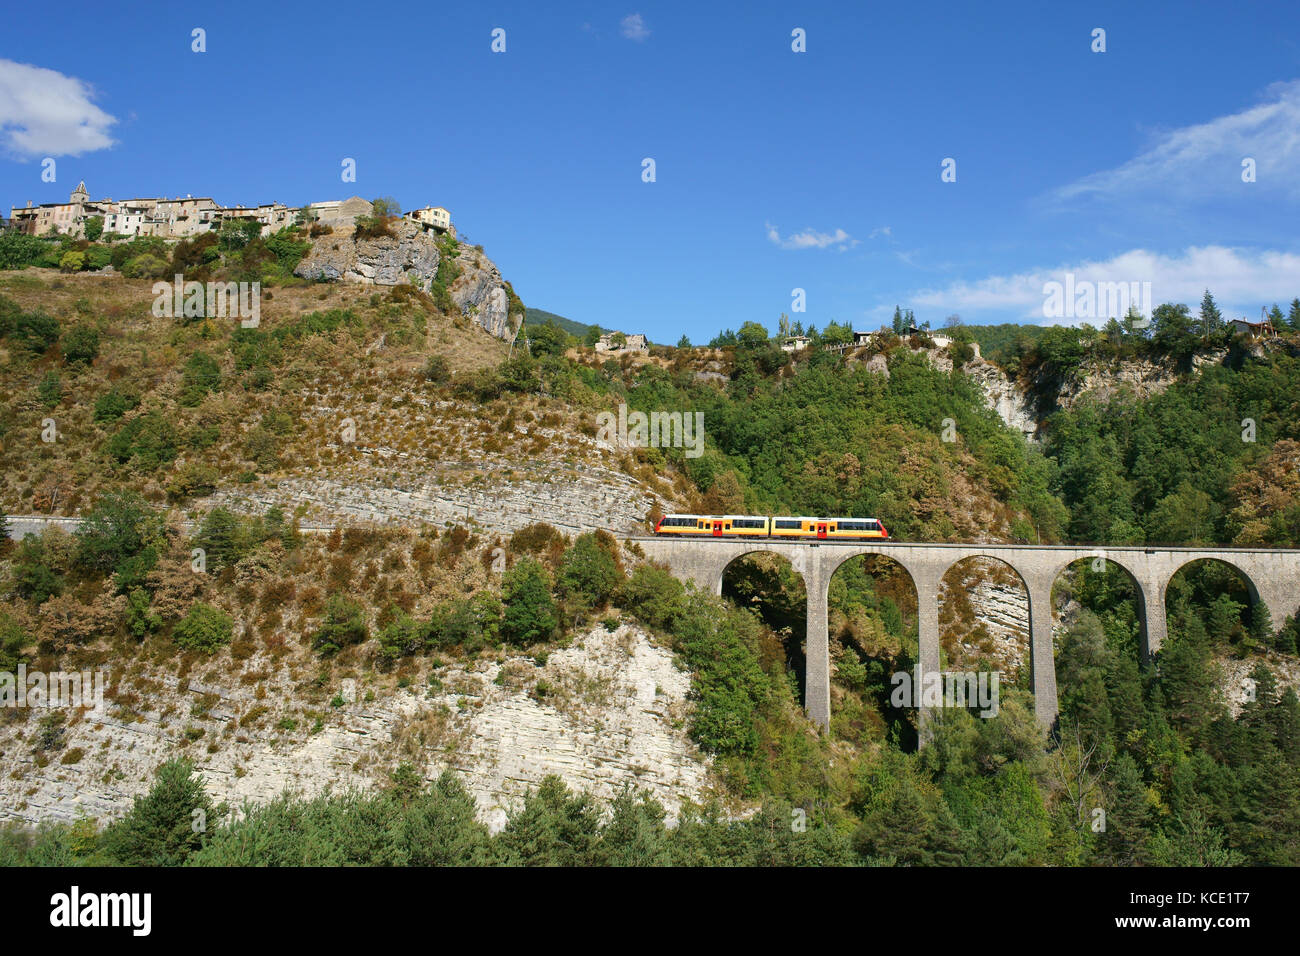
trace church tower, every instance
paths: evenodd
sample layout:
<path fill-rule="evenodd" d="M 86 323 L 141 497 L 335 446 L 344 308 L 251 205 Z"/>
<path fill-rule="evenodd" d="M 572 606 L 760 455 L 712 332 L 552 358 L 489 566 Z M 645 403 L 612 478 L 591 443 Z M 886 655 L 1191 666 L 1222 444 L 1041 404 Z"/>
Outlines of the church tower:
<path fill-rule="evenodd" d="M 81 205 L 89 201 L 89 195 L 85 185 L 84 181 L 80 181 L 77 187 L 71 194 L 69 203 Z"/>

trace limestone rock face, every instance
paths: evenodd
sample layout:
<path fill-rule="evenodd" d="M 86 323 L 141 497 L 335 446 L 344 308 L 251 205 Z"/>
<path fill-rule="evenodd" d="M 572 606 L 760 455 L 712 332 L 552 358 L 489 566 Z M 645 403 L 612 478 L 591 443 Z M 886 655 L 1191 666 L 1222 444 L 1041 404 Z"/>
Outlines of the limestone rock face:
<path fill-rule="evenodd" d="M 314 240 L 312 248 L 295 269 L 295 274 L 303 278 L 337 280 L 389 287 L 408 283 L 426 292 L 430 291 L 443 255 L 434 236 L 413 223 L 403 220 L 393 224 L 393 236 L 359 240 L 351 233 L 338 231 Z M 494 337 L 511 340 L 523 316 L 510 314 L 510 296 L 504 280 L 495 264 L 476 248 L 460 243 L 453 263 L 459 273 L 447 289 L 457 308 Z"/>
<path fill-rule="evenodd" d="M 1030 399 L 1014 380 L 1007 376 L 1001 368 L 978 357 L 962 366 L 965 374 L 979 383 L 984 391 L 986 404 L 997 413 L 1007 426 L 1018 431 L 1031 441 L 1037 438 L 1038 424 Z"/>
<path fill-rule="evenodd" d="M 306 797 L 352 789 L 368 792 L 385 785 L 398 762 L 410 762 L 430 781 L 447 769 L 459 776 L 475 799 L 480 817 L 495 831 L 546 774 L 558 774 L 569 786 L 609 800 L 627 786 L 649 790 L 675 817 L 683 800 L 703 801 L 711 787 L 711 762 L 688 738 L 690 674 L 677 668 L 671 651 L 640 629 L 623 623 L 612 632 L 600 626 L 575 636 L 572 646 L 553 652 L 545 664 L 517 653 L 475 660 L 439 670 L 439 684 L 387 689 L 371 675 L 333 687 L 344 706 L 329 707 L 315 730 L 290 672 L 260 653 L 242 664 L 246 673 L 269 672 L 265 696 L 237 673 L 241 665 L 226 663 L 229 673 L 210 683 L 159 671 L 110 677 L 111 688 L 139 699 L 138 713 L 109 700 L 102 714 L 77 715 L 68 722 L 62 754 L 76 748 L 85 756 L 69 763 L 56 756 L 40 767 L 26 739 L 37 718 L 0 727 L 0 819 L 33 824 L 89 816 L 105 821 L 122 815 L 152 784 L 155 767 L 180 753 L 190 754 L 213 802 L 264 804 L 287 791 Z M 213 746 L 186 745 L 196 731 Z"/>

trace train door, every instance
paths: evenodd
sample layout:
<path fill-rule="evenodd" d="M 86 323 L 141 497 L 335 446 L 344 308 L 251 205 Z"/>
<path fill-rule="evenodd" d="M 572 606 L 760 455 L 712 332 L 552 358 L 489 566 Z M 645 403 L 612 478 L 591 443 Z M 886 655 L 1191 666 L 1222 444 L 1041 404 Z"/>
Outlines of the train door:
<path fill-rule="evenodd" d="M 817 536 L 819 539 L 823 539 L 827 538 L 827 534 L 828 524 L 823 522 L 818 522 L 816 526 Z"/>
<path fill-rule="evenodd" d="M 714 521 L 712 524 L 712 532 L 713 536 L 722 536 L 723 532 L 723 521 Z"/>

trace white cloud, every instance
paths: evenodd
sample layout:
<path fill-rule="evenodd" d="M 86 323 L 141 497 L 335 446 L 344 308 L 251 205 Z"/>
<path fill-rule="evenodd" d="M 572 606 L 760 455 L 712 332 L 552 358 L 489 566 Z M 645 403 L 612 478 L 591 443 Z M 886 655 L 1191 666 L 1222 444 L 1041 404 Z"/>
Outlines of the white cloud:
<path fill-rule="evenodd" d="M 860 240 L 853 239 L 851 235 L 839 227 L 832 234 L 809 229 L 782 238 L 776 226 L 768 222 L 765 226 L 767 237 L 771 242 L 785 249 L 800 249 L 815 248 L 822 249 L 834 246 L 842 251 L 859 244 Z"/>
<path fill-rule="evenodd" d="M 633 13 L 624 17 L 621 22 L 621 32 L 624 37 L 637 41 L 642 41 L 649 37 L 651 32 L 646 26 L 640 13 Z"/>
<path fill-rule="evenodd" d="M 909 298 L 914 307 L 950 311 L 1001 313 L 1004 321 L 1044 321 L 1045 283 L 1065 283 L 1066 273 L 1072 273 L 1077 283 L 1151 282 L 1151 304 L 1185 303 L 1195 312 L 1207 287 L 1227 317 L 1258 318 L 1260 306 L 1287 302 L 1300 293 L 1300 254 L 1273 250 L 1246 250 L 1214 245 L 1188 248 L 1176 255 L 1162 255 L 1145 250 L 1132 250 L 1100 262 L 1086 261 L 1053 269 L 1041 269 L 1005 276 L 993 276 L 973 282 L 959 282 L 939 290 L 925 290 Z"/>
<path fill-rule="evenodd" d="M 1300 80 L 1274 84 L 1267 89 L 1265 103 L 1206 122 L 1159 133 L 1146 150 L 1117 168 L 1094 173 L 1054 191 L 1053 198 L 1063 202 L 1083 198 L 1160 197 L 1205 198 L 1246 189 L 1277 190 L 1300 199 Z M 1250 184 L 1241 182 L 1242 160 L 1248 157 L 1255 159 L 1257 181 Z"/>
<path fill-rule="evenodd" d="M 107 131 L 118 120 L 91 103 L 94 90 L 84 81 L 46 68 L 0 59 L 0 142 L 12 153 L 23 158 L 69 155 L 76 156 L 111 146 L 115 143 Z"/>

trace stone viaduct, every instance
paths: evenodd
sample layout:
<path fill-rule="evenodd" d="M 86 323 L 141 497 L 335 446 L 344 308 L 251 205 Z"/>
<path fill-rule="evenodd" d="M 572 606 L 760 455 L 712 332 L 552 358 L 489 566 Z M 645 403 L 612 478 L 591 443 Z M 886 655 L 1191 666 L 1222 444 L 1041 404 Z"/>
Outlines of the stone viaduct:
<path fill-rule="evenodd" d="M 949 568 L 963 559 L 980 556 L 1000 560 L 1017 573 L 1028 595 L 1032 684 L 1038 718 L 1047 723 L 1055 722 L 1058 706 L 1053 649 L 1051 590 L 1058 576 L 1073 562 L 1103 558 L 1123 568 L 1135 584 L 1142 623 L 1142 651 L 1145 658 L 1157 653 L 1166 637 L 1166 590 L 1176 571 L 1192 562 L 1208 558 L 1233 566 L 1244 578 L 1253 602 L 1265 601 L 1276 628 L 1300 606 L 1300 550 L 1039 546 L 984 544 L 830 543 L 792 543 L 769 540 L 638 538 L 634 539 L 649 559 L 664 564 L 679 578 L 690 580 L 709 592 L 721 594 L 724 571 L 733 561 L 745 555 L 768 551 L 786 558 L 803 579 L 808 594 L 806 652 L 806 709 L 811 719 L 826 729 L 830 720 L 828 589 L 834 571 L 846 561 L 858 555 L 879 554 L 894 560 L 910 575 L 918 599 L 919 663 L 924 675 L 941 670 L 938 613 L 939 583 Z"/>

